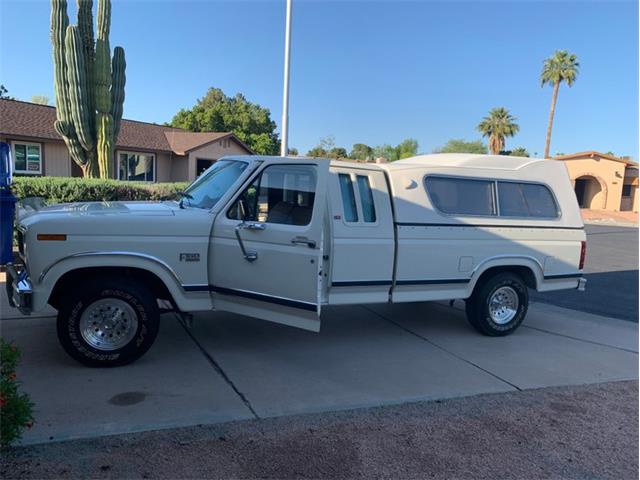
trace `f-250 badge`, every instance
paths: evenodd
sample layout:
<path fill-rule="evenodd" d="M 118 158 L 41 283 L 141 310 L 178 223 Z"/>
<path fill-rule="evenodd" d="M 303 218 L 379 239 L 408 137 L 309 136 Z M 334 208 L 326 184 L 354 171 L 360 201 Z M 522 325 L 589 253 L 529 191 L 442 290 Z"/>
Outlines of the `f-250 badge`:
<path fill-rule="evenodd" d="M 200 260 L 200 254 L 198 253 L 180 253 L 179 256 L 180 261 L 189 262 L 199 262 Z"/>

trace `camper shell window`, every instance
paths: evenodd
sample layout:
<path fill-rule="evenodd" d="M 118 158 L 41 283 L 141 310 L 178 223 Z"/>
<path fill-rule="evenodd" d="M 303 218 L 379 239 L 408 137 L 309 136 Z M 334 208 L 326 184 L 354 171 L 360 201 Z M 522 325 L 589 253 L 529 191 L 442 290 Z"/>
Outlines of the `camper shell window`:
<path fill-rule="evenodd" d="M 523 218 L 554 219 L 560 217 L 560 210 L 553 194 L 547 186 L 541 183 L 491 179 L 477 179 L 449 176 L 427 175 L 425 179 L 425 188 L 432 203 L 437 210 L 448 215 L 504 217 L 509 218 Z"/>
<path fill-rule="evenodd" d="M 497 212 L 494 189 L 494 181 L 456 177 L 434 176 L 426 176 L 425 181 L 427 192 L 434 206 L 443 213 L 450 215 L 489 216 L 496 216 Z"/>

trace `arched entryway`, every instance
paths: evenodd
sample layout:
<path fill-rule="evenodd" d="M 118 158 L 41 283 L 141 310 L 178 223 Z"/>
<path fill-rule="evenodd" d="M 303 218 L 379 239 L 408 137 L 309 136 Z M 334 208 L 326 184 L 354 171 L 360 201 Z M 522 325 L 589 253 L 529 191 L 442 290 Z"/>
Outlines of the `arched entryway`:
<path fill-rule="evenodd" d="M 606 186 L 601 180 L 594 176 L 588 175 L 584 175 L 576 178 L 574 185 L 575 194 L 580 208 L 591 209 L 605 209 L 606 203 L 606 197 L 607 191 Z"/>

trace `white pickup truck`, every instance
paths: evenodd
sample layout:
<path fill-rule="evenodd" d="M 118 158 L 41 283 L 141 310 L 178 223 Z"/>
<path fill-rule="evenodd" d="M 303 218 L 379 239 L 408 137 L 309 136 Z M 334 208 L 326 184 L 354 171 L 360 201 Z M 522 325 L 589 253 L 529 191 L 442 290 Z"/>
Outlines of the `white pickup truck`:
<path fill-rule="evenodd" d="M 17 229 L 22 265 L 10 265 L 7 285 L 11 302 L 24 313 L 42 310 L 48 303 L 58 310 L 57 329 L 60 342 L 72 357 L 89 366 L 123 365 L 140 357 L 153 345 L 164 304 L 180 314 L 201 311 L 229 311 L 319 332 L 323 305 L 466 299 L 468 321 L 483 334 L 498 336 L 513 332 L 522 323 L 528 308 L 527 287 L 540 291 L 584 288 L 585 233 L 578 206 L 564 164 L 552 160 L 465 154 L 424 155 L 387 164 L 354 163 L 319 159 L 249 156 L 221 158 L 188 187 L 179 201 L 57 204 L 20 217 Z"/>

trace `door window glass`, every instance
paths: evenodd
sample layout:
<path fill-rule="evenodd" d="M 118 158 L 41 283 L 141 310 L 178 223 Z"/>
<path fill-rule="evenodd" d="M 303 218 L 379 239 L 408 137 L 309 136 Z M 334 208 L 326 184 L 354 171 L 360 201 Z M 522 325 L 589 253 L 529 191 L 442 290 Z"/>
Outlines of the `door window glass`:
<path fill-rule="evenodd" d="M 339 180 L 344 213 L 344 220 L 347 222 L 358 222 L 358 216 L 353 183 L 349 174 L 339 173 Z"/>
<path fill-rule="evenodd" d="M 315 167 L 303 165 L 273 165 L 266 168 L 243 193 L 230 209 L 227 215 L 230 219 L 302 226 L 310 224 L 315 196 L 316 178 Z"/>
<path fill-rule="evenodd" d="M 559 214 L 557 205 L 550 191 L 546 186 L 539 184 L 508 182 L 498 182 L 498 191 L 500 210 L 500 216 L 531 217 L 535 217 L 556 218 Z"/>
<path fill-rule="evenodd" d="M 496 215 L 493 187 L 493 181 L 448 177 L 427 176 L 425 180 L 426 187 L 429 195 L 435 207 L 443 213 L 455 215 L 467 215 L 490 216 Z"/>
<path fill-rule="evenodd" d="M 372 192 L 368 176 L 358 175 L 356 176 L 357 181 L 363 217 L 364 222 L 372 223 L 376 221 L 376 215 Z"/>

